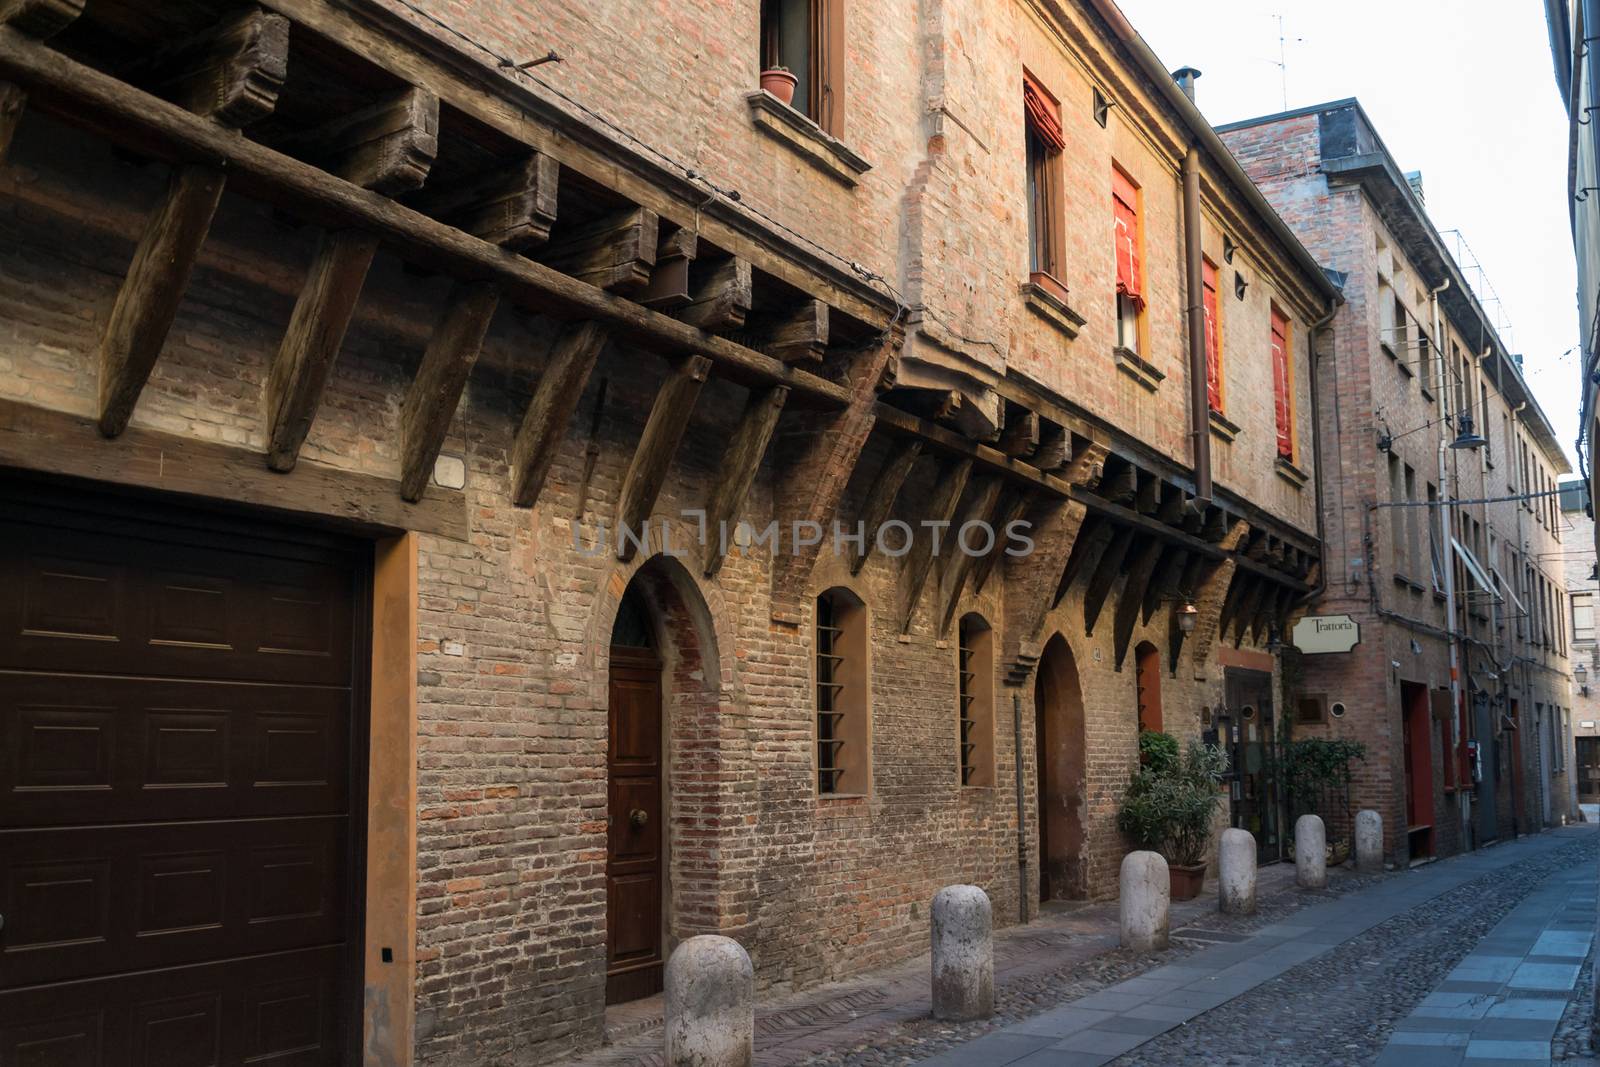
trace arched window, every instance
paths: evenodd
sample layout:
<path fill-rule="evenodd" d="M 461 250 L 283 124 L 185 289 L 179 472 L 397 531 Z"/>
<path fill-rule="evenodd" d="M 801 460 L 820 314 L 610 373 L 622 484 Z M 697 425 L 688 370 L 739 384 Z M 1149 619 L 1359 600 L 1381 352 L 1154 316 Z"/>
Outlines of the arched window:
<path fill-rule="evenodd" d="M 1153 643 L 1143 642 L 1135 648 L 1136 670 L 1137 721 L 1140 731 L 1162 732 L 1163 728 L 1160 673 L 1161 659 L 1159 651 Z"/>
<path fill-rule="evenodd" d="M 958 680 L 958 732 L 960 781 L 963 786 L 982 787 L 992 786 L 994 778 L 993 735 L 993 687 L 992 630 L 979 614 L 968 614 L 960 620 L 957 658 Z"/>
<path fill-rule="evenodd" d="M 865 795 L 870 787 L 871 747 L 867 618 L 863 602 L 847 589 L 833 588 L 817 597 L 815 629 L 818 787 L 822 795 Z"/>

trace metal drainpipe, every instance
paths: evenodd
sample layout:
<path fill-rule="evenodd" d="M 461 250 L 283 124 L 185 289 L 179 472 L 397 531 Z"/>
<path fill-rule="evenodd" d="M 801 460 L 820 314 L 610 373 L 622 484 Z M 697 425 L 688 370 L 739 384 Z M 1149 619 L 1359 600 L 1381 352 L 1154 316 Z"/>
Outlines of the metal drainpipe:
<path fill-rule="evenodd" d="M 1014 745 L 1014 771 L 1018 836 L 1019 923 L 1024 924 L 1028 921 L 1028 864 L 1027 827 L 1025 813 L 1025 791 L 1023 781 L 1022 723 L 1021 694 L 1013 692 Z"/>
<path fill-rule="evenodd" d="M 1313 473 L 1316 500 L 1315 507 L 1316 532 L 1320 564 L 1316 584 L 1302 599 L 1303 603 L 1312 604 L 1321 598 L 1327 589 L 1329 567 L 1325 534 L 1323 471 L 1320 427 L 1321 413 L 1318 390 L 1318 367 L 1320 360 L 1317 345 L 1319 336 L 1336 315 L 1339 305 L 1331 301 L 1329 309 L 1324 316 L 1309 325 L 1308 333 L 1310 362 L 1310 394 L 1312 413 L 1311 425 L 1312 429 Z"/>
<path fill-rule="evenodd" d="M 1209 426 L 1209 400 L 1207 384 L 1207 360 L 1205 346 L 1203 279 L 1199 182 L 1199 154 L 1196 146 L 1190 144 L 1182 163 L 1184 232 L 1187 278 L 1191 429 L 1195 483 L 1196 487 L 1194 506 L 1202 508 L 1210 504 L 1212 497 L 1212 480 Z"/>

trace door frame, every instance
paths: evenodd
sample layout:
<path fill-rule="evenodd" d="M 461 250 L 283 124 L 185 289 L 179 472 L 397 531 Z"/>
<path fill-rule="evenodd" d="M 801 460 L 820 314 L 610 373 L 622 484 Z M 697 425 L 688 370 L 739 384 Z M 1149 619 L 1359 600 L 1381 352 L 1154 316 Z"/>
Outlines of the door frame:
<path fill-rule="evenodd" d="M 664 976 L 671 920 L 670 867 L 671 831 L 670 792 L 669 788 L 671 743 L 666 661 L 659 646 L 647 649 L 611 645 L 607 664 L 608 687 L 606 756 L 607 808 L 608 824 L 606 856 L 607 902 L 606 978 L 605 1004 L 626 1003 L 654 995 L 658 990 L 613 1000 L 613 980 L 628 975 L 631 971 L 611 972 L 614 931 L 609 920 L 610 897 L 609 888 L 612 848 L 609 828 L 612 815 L 610 808 L 612 708 L 609 697 L 610 685 L 618 669 L 650 672 L 656 677 L 657 716 L 658 722 L 656 754 L 659 781 L 656 873 L 658 888 L 655 968 Z M 647 603 L 648 609 L 654 612 L 654 606 Z"/>

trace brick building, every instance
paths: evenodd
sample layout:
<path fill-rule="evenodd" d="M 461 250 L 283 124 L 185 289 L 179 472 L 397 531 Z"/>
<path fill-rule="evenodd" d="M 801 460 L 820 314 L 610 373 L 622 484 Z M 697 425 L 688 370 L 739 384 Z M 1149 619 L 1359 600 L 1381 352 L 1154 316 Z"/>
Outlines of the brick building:
<path fill-rule="evenodd" d="M 1031 916 L 1042 898 L 1109 896 L 1125 846 L 1114 822 L 1141 723 L 1191 738 L 1232 718 L 1249 744 L 1271 735 L 1280 674 L 1274 639 L 1320 576 L 1312 361 L 1338 292 L 1111 3 L 926 1 L 693 3 L 631 22 L 586 6 L 269 0 L 260 7 L 24 0 L 0 6 L 0 569 L 0 655 L 6 833 L 0 1061 L 44 1052 L 95 1062 L 142 1041 L 168 1063 L 197 1049 L 225 1062 L 292 1051 L 306 1062 L 540 1063 L 600 1043 L 607 1004 L 652 994 L 674 943 L 700 931 L 739 938 L 765 990 L 822 983 L 920 950 L 933 891 L 955 881 L 983 885 L 1001 923 Z M 1033 550 L 936 551 L 931 531 L 1023 530 Z M 757 88 L 762 66 L 794 73 L 794 107 Z"/>
<path fill-rule="evenodd" d="M 1566 784 L 1575 793 L 1575 802 L 1600 805 L 1600 645 L 1596 642 L 1595 619 L 1597 586 L 1594 523 L 1588 512 L 1587 484 L 1580 478 L 1567 478 L 1560 483 L 1563 530 L 1563 543 L 1559 558 L 1570 607 L 1571 661 L 1573 673 L 1570 725 L 1574 748 L 1571 780 Z"/>
<path fill-rule="evenodd" d="M 1555 480 L 1570 467 L 1548 421 L 1425 211 L 1420 176 L 1403 174 L 1356 100 L 1346 100 L 1228 125 L 1218 132 L 1317 259 L 1344 276 L 1345 303 L 1334 320 L 1335 349 L 1317 368 L 1326 453 L 1323 468 L 1326 589 L 1309 610 L 1349 616 L 1361 625 L 1361 642 L 1350 653 L 1301 657 L 1295 727 L 1299 735 L 1358 738 L 1369 752 L 1358 769 L 1354 801 L 1384 816 L 1386 851 L 1399 861 L 1449 853 L 1560 821 L 1571 809 L 1565 782 L 1566 719 L 1569 711 L 1567 601 L 1559 558 L 1564 536 Z M 1470 434 L 1482 435 L 1478 447 L 1451 447 Z M 1457 616 L 1446 620 L 1447 591 L 1454 595 Z"/>

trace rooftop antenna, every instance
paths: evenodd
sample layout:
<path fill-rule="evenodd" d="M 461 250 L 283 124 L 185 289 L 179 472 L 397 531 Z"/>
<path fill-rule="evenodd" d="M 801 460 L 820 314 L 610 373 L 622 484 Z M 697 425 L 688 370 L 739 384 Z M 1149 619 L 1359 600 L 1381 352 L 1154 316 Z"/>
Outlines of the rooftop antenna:
<path fill-rule="evenodd" d="M 1288 111 L 1286 47 L 1286 39 L 1284 15 L 1280 13 L 1274 15 L 1278 25 L 1279 53 L 1279 59 L 1276 64 L 1280 70 L 1280 82 L 1282 101 L 1282 110 Z M 1295 42 L 1299 43 L 1303 38 L 1296 37 Z"/>

